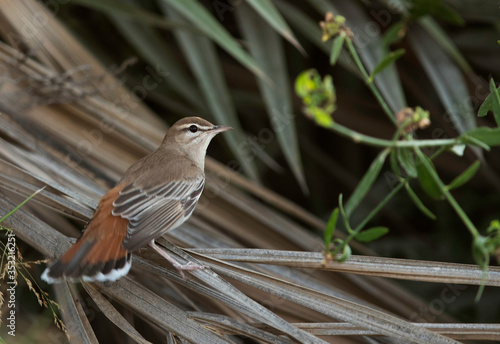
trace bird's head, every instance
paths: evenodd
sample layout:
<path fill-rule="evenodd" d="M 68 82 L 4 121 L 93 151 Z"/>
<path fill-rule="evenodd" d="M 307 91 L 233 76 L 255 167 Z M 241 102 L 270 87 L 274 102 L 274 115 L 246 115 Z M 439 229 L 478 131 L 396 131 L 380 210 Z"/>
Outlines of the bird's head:
<path fill-rule="evenodd" d="M 194 161 L 199 162 L 203 166 L 207 148 L 213 137 L 222 132 L 233 129 L 229 126 L 215 125 L 199 117 L 186 117 L 176 122 L 169 130 L 162 144 L 170 149 L 178 149 Z"/>

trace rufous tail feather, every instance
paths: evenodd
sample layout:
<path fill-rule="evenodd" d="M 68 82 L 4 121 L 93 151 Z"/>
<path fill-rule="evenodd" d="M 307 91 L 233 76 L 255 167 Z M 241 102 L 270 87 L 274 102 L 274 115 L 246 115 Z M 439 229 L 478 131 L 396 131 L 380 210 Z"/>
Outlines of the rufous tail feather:
<path fill-rule="evenodd" d="M 76 281 L 80 279 L 87 281 L 115 281 L 128 273 L 131 267 L 131 254 L 121 247 L 121 242 L 116 243 L 103 241 L 99 241 L 82 237 L 78 242 L 65 253 L 61 258 L 56 260 L 46 269 L 42 275 L 42 279 L 49 283 L 59 282 L 65 279 L 72 281 Z"/>
<path fill-rule="evenodd" d="M 96 211 L 85 232 L 80 238 L 63 256 L 52 263 L 42 274 L 42 279 L 49 283 L 59 282 L 65 279 L 76 281 L 80 279 L 87 281 L 114 281 L 127 274 L 131 267 L 131 253 L 122 246 L 124 240 L 127 233 L 127 220 L 111 214 L 112 202 L 116 198 L 119 188 L 115 187 L 102 198 Z"/>

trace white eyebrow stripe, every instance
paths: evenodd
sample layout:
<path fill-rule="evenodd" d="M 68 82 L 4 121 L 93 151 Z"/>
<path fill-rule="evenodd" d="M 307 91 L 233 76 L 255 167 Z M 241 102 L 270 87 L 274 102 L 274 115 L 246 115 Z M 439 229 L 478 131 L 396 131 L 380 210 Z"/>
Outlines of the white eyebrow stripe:
<path fill-rule="evenodd" d="M 210 126 L 202 126 L 198 124 L 194 123 L 190 123 L 192 124 L 187 124 L 182 126 L 182 129 L 188 129 L 190 126 L 195 125 L 199 128 L 197 129 L 204 130 L 210 130 L 214 127 Z"/>

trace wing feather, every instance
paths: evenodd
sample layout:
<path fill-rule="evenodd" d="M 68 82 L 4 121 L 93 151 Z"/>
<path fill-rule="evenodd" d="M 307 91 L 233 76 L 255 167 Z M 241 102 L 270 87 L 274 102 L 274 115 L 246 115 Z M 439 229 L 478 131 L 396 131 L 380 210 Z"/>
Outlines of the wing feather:
<path fill-rule="evenodd" d="M 127 194 L 122 194 L 119 202 L 115 201 L 114 206 L 120 206 L 129 202 L 138 202 L 144 199 L 148 196 L 143 193 L 143 190 L 139 189 L 136 189 L 131 192 L 125 193 Z"/>
<path fill-rule="evenodd" d="M 144 210 L 144 208 L 148 207 L 150 204 L 150 198 L 146 196 L 146 197 L 139 200 L 130 200 L 130 202 L 118 205 L 114 205 L 113 214 L 114 215 L 120 215 L 121 217 L 128 218 L 133 214 L 139 213 Z"/>
<path fill-rule="evenodd" d="M 193 182 L 171 182 L 167 184 L 157 185 L 142 188 L 137 186 L 132 183 L 123 188 L 119 195 L 113 204 L 114 208 L 112 214 L 129 220 L 127 231 L 127 235 L 122 246 L 126 249 L 132 251 L 139 248 L 148 242 L 160 236 L 167 231 L 180 225 L 190 216 L 194 209 L 204 188 L 204 178 Z"/>

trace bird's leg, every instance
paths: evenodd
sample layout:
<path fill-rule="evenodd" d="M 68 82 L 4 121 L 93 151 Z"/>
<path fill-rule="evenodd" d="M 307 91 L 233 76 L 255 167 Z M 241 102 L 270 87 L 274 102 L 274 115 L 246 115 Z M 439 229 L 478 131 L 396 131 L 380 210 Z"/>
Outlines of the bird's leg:
<path fill-rule="evenodd" d="M 154 250 L 168 261 L 176 268 L 183 279 L 185 279 L 185 275 L 183 271 L 183 270 L 192 271 L 200 269 L 204 269 L 207 267 L 206 266 L 195 264 L 189 262 L 186 264 L 182 264 L 177 261 L 161 248 L 157 246 L 154 240 L 149 241 L 149 246 L 154 249 Z"/>

